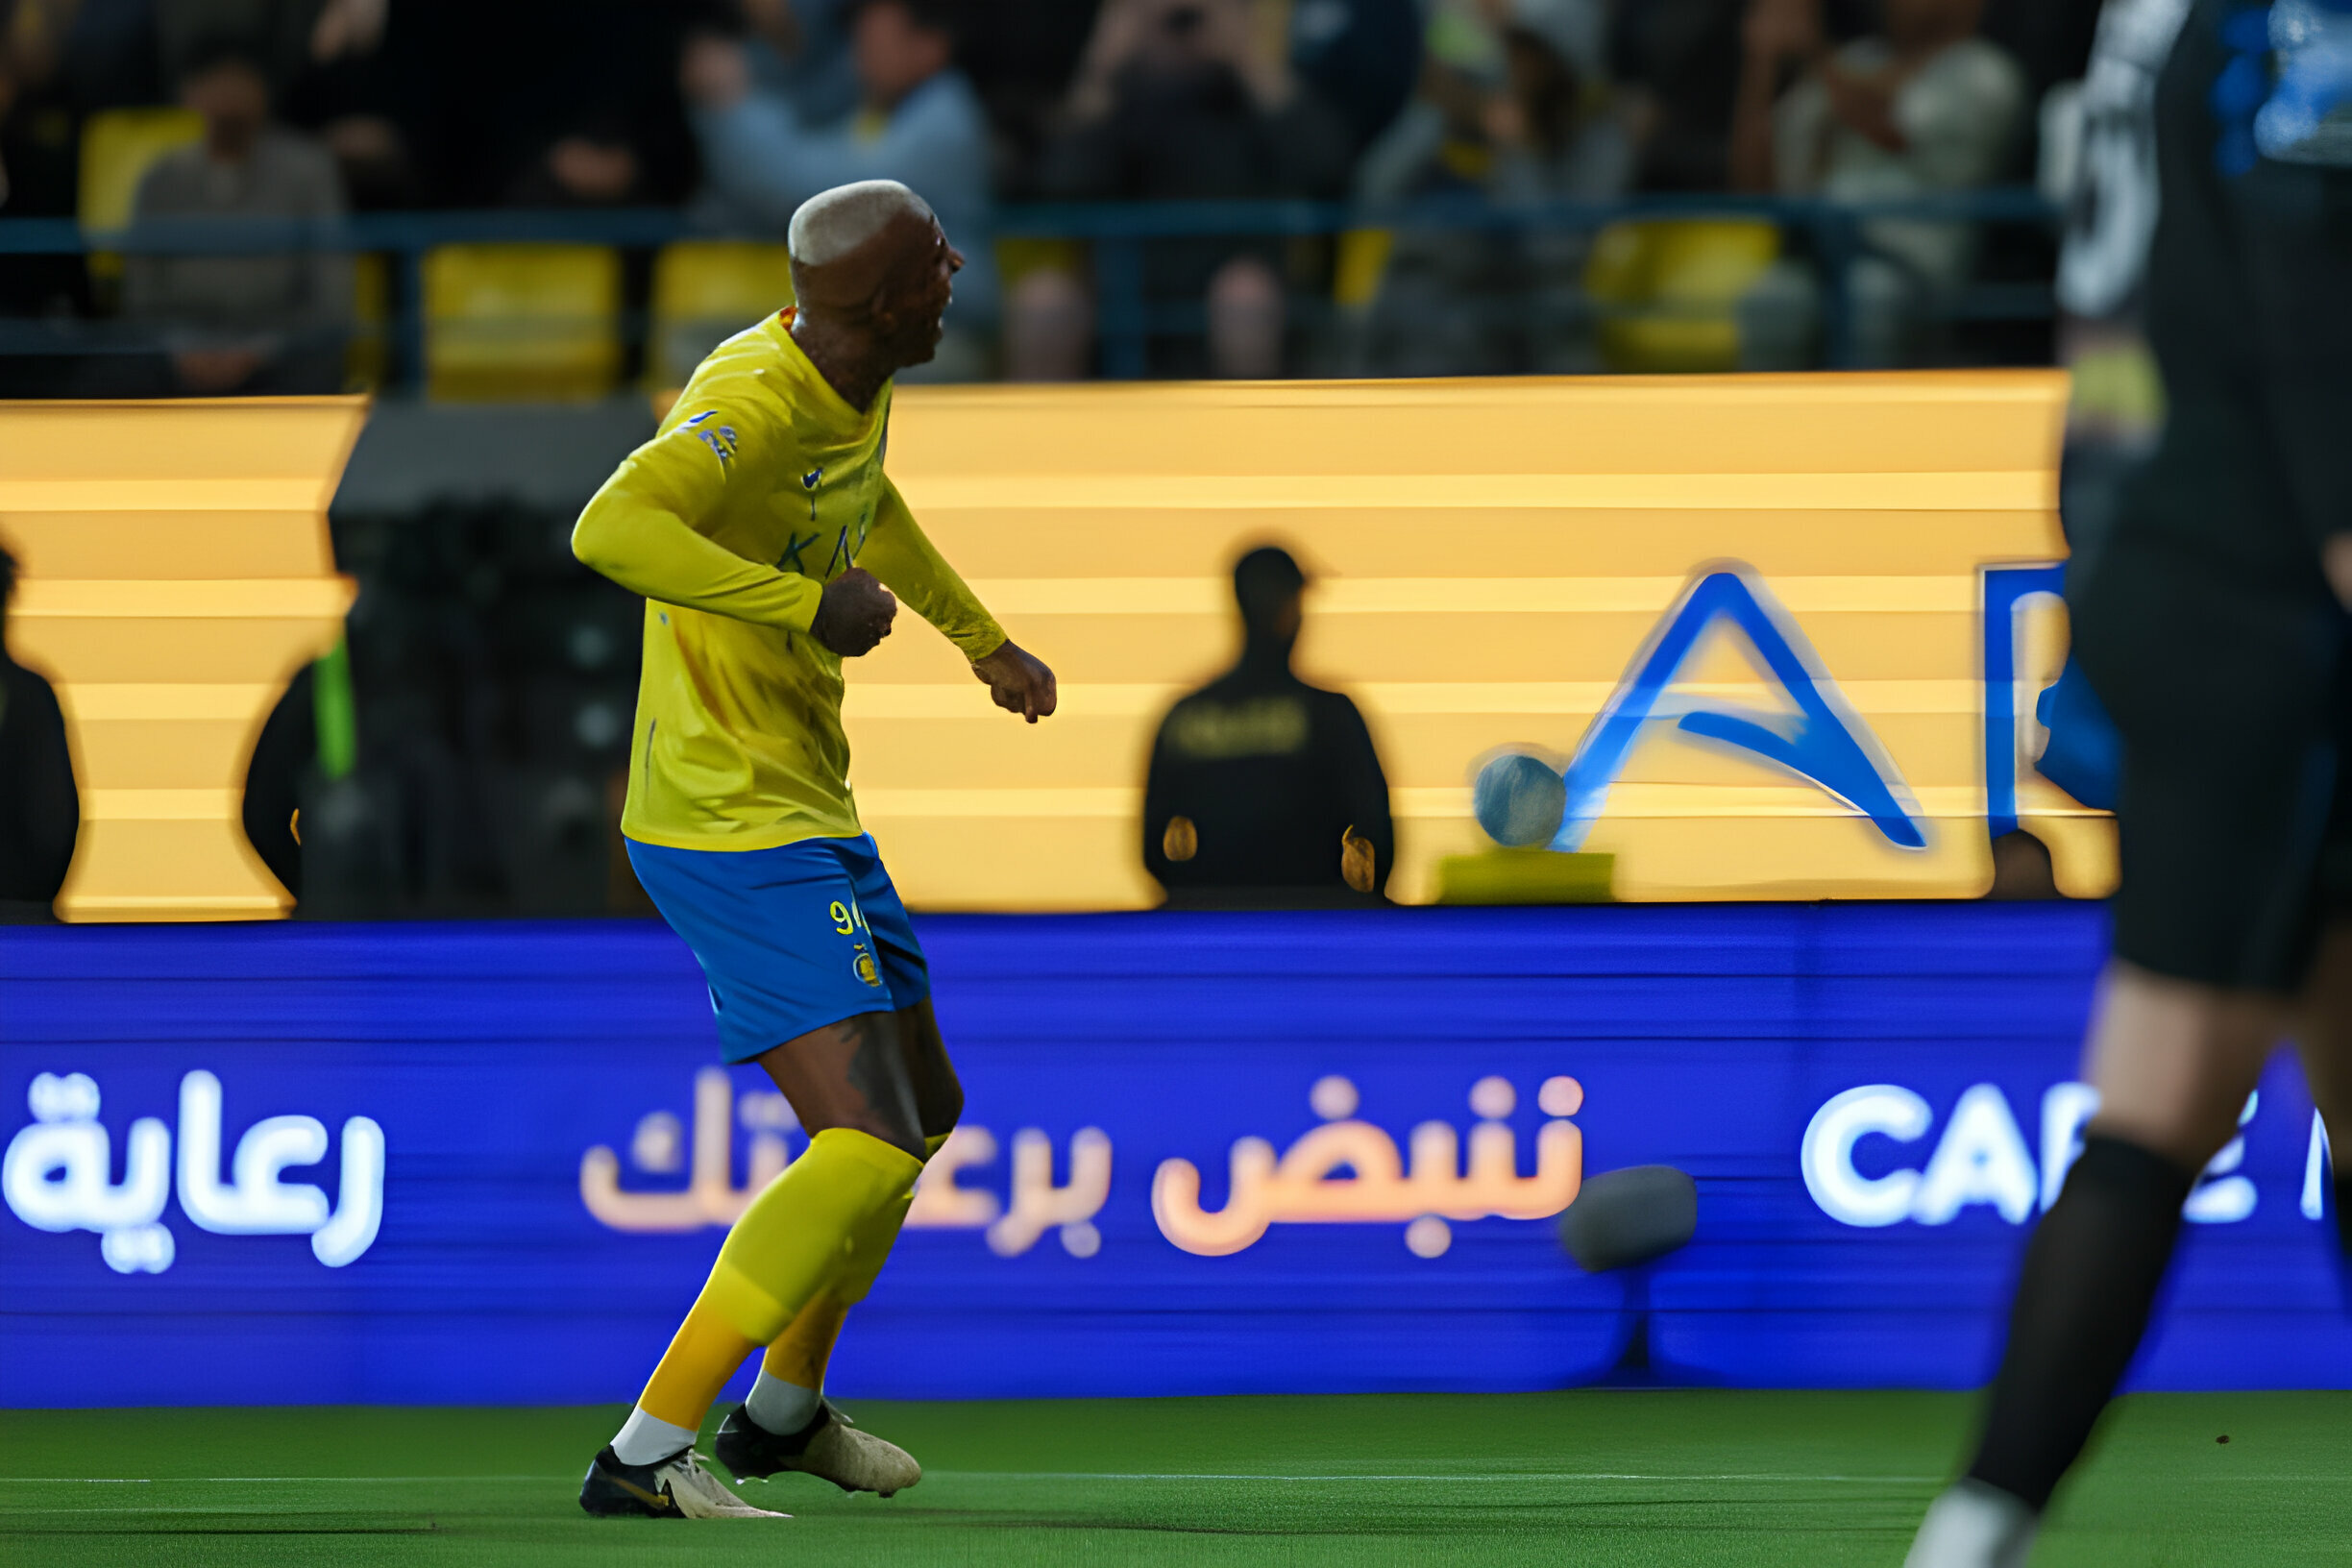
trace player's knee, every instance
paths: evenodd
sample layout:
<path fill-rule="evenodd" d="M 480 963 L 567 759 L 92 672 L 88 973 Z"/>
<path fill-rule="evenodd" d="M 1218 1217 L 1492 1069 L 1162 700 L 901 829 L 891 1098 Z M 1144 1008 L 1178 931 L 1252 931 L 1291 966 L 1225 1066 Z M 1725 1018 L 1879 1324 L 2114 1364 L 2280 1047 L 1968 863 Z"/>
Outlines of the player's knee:
<path fill-rule="evenodd" d="M 919 1127 L 895 1118 L 875 1116 L 859 1118 L 844 1124 L 852 1129 L 896 1149 L 919 1162 L 926 1162 L 930 1151 L 925 1137 Z"/>
<path fill-rule="evenodd" d="M 934 1153 L 959 1123 L 965 1107 L 965 1097 L 959 1081 L 950 1072 L 943 1084 L 933 1086 L 924 1098 L 921 1119 L 921 1130 L 927 1145 Z"/>
<path fill-rule="evenodd" d="M 2238 1124 L 2234 1115 L 2210 1113 L 2199 1110 L 2182 1110 L 2169 1115 L 2138 1114 L 2109 1115 L 2103 1112 L 2085 1126 L 2086 1135 L 2102 1137 L 2132 1144 L 2193 1172 L 2201 1170 L 2237 1136 Z"/>
<path fill-rule="evenodd" d="M 965 1095 L 927 1000 L 896 1015 L 920 1131 L 934 1152 L 960 1121 L 965 1106 Z"/>

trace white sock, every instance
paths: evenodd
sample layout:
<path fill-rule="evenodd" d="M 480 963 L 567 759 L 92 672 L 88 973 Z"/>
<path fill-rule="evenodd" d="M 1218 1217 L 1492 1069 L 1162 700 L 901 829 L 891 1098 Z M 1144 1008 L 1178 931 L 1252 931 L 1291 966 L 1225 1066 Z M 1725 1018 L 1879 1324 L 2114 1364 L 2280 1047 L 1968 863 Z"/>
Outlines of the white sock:
<path fill-rule="evenodd" d="M 789 1435 L 803 1429 L 817 1412 L 821 1396 L 821 1389 L 811 1389 L 781 1380 L 762 1369 L 746 1402 L 747 1412 L 755 1424 L 773 1434 Z"/>
<path fill-rule="evenodd" d="M 2038 1517 L 2022 1501 L 2006 1492 L 1964 1477 L 1932 1504 L 1905 1561 L 1906 1568 L 2023 1568 L 2038 1528 Z"/>
<path fill-rule="evenodd" d="M 652 1416 L 641 1408 L 634 1408 L 611 1445 L 616 1458 L 624 1464 L 646 1465 L 667 1458 L 691 1446 L 697 1435 L 697 1432 Z"/>

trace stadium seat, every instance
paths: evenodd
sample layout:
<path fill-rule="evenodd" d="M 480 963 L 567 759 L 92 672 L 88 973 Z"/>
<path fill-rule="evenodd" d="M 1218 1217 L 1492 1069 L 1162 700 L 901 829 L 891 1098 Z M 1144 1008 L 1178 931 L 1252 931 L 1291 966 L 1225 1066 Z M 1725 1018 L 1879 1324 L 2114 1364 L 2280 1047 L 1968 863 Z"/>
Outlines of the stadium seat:
<path fill-rule="evenodd" d="M 1337 237 L 1336 257 L 1334 269 L 1333 303 L 1343 309 L 1368 307 L 1378 295 L 1380 284 L 1394 247 L 1395 232 L 1389 229 L 1361 228 L 1342 232 Z"/>
<path fill-rule="evenodd" d="M 662 249 L 655 261 L 652 285 L 652 333 L 647 367 L 648 385 L 654 390 L 680 387 L 702 357 L 721 341 L 793 302 L 789 253 L 784 244 L 716 240 L 675 242 Z"/>
<path fill-rule="evenodd" d="M 139 182 L 155 159 L 165 152 L 202 138 L 202 118 L 192 111 L 176 108 L 133 108 L 103 110 L 88 117 L 82 132 L 76 216 L 86 232 L 117 231 L 129 225 Z M 93 277 L 109 280 L 121 276 L 122 259 L 118 253 L 91 253 L 89 263 Z"/>
<path fill-rule="evenodd" d="M 1738 301 L 1778 256 L 1781 236 L 1774 224 L 1755 220 L 1665 219 L 1617 222 L 1601 230 L 1585 268 L 1584 284 L 1601 319 L 1600 345 L 1607 369 L 1622 372 L 1722 372 L 1740 367 L 1740 335 L 1735 311 Z"/>
<path fill-rule="evenodd" d="M 384 382 L 388 359 L 390 324 L 390 258 L 380 253 L 358 253 L 352 257 L 353 300 L 351 335 L 345 353 L 346 388 L 355 391 L 373 390 Z"/>
<path fill-rule="evenodd" d="M 613 391 L 620 364 L 621 267 L 617 252 L 602 246 L 514 243 L 445 245 L 429 252 L 423 266 L 428 395 L 438 402 L 574 402 L 598 400 Z"/>
<path fill-rule="evenodd" d="M 1027 236 L 1012 236 L 995 238 L 993 245 L 999 278 L 1007 289 L 1033 271 L 1055 270 L 1084 278 L 1088 272 L 1088 251 L 1085 243 L 1066 239 Z"/>

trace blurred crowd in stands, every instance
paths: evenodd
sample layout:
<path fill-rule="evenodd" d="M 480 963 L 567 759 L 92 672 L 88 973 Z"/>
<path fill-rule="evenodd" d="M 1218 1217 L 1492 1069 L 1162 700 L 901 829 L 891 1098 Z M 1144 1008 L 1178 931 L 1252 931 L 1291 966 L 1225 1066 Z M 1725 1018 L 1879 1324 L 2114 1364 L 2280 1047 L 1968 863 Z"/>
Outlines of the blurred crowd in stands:
<path fill-rule="evenodd" d="M 1083 245 L 1037 235 L 993 243 L 993 217 L 1011 204 L 1286 198 L 1451 203 L 1465 212 L 1657 192 L 1736 192 L 1867 202 L 2021 183 L 2031 176 L 2042 95 L 2084 70 L 2097 0 L 0 0 L 0 217 L 81 215 L 86 225 L 231 214 L 327 219 L 345 211 L 679 208 L 715 233 L 774 238 L 808 193 L 856 177 L 897 177 L 926 195 L 971 261 L 937 377 L 1076 380 L 1096 368 L 1098 285 Z M 1672 273 L 1734 300 L 1741 366 L 1802 364 L 1818 335 L 1823 258 L 1767 224 L 1691 234 L 1640 227 L 1481 225 L 1474 217 L 1313 238 L 1240 235 L 1159 238 L 1144 250 L 1145 290 L 1188 324 L 1153 342 L 1152 374 L 1240 376 L 1670 368 L 1677 349 L 1595 331 L 1593 301 L 1625 306 Z M 96 392 L 330 390 L 354 370 L 336 347 L 354 304 L 350 263 L 323 253 L 256 266 L 245 257 L 0 257 L 0 317 L 107 317 L 147 328 L 144 351 L 112 355 Z M 1939 296 L 1980 274 L 2048 278 L 2049 248 L 1992 255 L 1972 224 L 1884 220 L 1866 225 L 1866 257 L 1850 280 L 1861 362 L 1905 363 Z M 138 165 L 111 215 L 92 178 L 127 159 Z M 624 285 L 642 303 L 642 264 Z"/>

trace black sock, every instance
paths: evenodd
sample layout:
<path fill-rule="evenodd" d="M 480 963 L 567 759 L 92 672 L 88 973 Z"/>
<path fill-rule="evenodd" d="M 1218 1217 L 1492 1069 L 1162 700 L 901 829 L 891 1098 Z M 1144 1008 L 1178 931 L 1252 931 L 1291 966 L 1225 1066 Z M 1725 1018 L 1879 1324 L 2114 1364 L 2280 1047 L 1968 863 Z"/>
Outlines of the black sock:
<path fill-rule="evenodd" d="M 2138 1347 L 2173 1247 L 2194 1176 L 2162 1156 L 2120 1139 L 2093 1136 L 2031 1240 L 2012 1313 L 2008 1342 L 1989 1401 L 1983 1435 L 1970 1477 L 2013 1494 L 2039 1511 L 2080 1451 Z"/>

